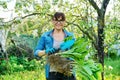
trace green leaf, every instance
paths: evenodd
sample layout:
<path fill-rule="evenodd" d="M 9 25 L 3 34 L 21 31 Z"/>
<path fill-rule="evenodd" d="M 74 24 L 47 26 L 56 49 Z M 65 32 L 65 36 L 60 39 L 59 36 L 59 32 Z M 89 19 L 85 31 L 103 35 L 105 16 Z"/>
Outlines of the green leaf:
<path fill-rule="evenodd" d="M 3 8 L 7 8 L 7 3 L 3 1 L 0 1 L 0 6 L 1 4 Z"/>
<path fill-rule="evenodd" d="M 90 75 L 92 75 L 93 74 L 89 66 L 87 65 L 82 67 L 84 68 L 84 70 Z"/>

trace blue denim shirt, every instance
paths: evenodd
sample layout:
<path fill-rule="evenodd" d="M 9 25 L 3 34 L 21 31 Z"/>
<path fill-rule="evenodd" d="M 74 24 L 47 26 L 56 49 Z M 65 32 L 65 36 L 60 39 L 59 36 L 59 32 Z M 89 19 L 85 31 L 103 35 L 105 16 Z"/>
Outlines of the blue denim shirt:
<path fill-rule="evenodd" d="M 53 42 L 54 40 L 52 36 L 52 33 L 54 30 L 55 29 L 51 30 L 42 34 L 39 40 L 35 50 L 34 53 L 35 56 L 38 56 L 38 52 L 42 50 L 48 49 L 53 47 Z M 49 77 L 50 65 L 47 63 L 45 67 L 45 71 L 46 77 L 47 79 Z M 73 33 L 71 33 L 63 29 L 63 30 L 65 34 L 65 38 L 71 36 L 73 36 L 73 39 L 75 39 Z"/>

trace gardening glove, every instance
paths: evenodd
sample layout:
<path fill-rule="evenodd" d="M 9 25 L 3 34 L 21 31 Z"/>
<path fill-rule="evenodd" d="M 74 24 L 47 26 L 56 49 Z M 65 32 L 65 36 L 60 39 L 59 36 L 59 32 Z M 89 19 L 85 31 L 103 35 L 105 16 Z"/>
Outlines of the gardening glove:
<path fill-rule="evenodd" d="M 45 53 L 49 55 L 56 53 L 57 49 L 53 48 L 49 48 L 51 49 L 47 49 L 46 48 Z"/>
<path fill-rule="evenodd" d="M 76 40 L 69 40 L 65 42 L 64 42 L 60 45 L 60 49 L 63 51 L 69 50 L 73 45 L 75 41 Z"/>

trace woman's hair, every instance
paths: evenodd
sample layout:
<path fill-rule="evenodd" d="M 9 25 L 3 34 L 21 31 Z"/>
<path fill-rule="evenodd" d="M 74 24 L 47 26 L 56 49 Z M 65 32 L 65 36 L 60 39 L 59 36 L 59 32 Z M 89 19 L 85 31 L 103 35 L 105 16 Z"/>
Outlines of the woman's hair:
<path fill-rule="evenodd" d="M 65 14 L 61 12 L 56 12 L 53 16 L 52 20 L 59 21 L 65 21 Z"/>

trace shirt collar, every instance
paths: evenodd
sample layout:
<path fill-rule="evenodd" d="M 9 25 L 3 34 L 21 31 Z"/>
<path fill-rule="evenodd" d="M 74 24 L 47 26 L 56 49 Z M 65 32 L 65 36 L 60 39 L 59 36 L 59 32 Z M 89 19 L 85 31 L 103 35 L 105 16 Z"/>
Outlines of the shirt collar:
<path fill-rule="evenodd" d="M 65 37 L 68 37 L 69 35 L 68 30 L 67 32 L 64 28 L 63 30 L 65 34 Z M 53 28 L 52 31 L 51 29 L 48 33 L 48 36 L 52 36 L 52 34 L 54 30 Z"/>

